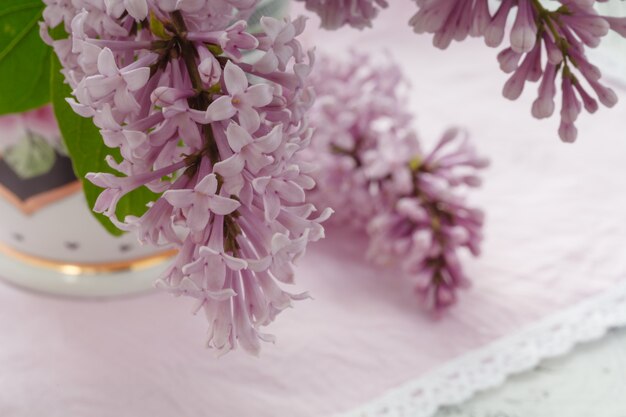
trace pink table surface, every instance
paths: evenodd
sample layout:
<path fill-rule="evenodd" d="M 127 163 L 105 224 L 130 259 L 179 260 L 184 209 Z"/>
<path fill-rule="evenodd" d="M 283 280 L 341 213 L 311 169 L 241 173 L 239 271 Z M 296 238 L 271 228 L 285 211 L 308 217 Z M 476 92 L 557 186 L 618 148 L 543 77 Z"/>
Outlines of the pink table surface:
<path fill-rule="evenodd" d="M 475 284 L 446 316 L 435 322 L 421 315 L 413 296 L 411 282 L 392 270 L 380 271 L 362 262 L 363 240 L 342 231 L 331 231 L 327 240 L 312 247 L 298 269 L 299 288 L 310 290 L 315 299 L 298 303 L 294 309 L 283 314 L 270 331 L 278 336 L 277 346 L 267 345 L 258 359 L 236 352 L 218 360 L 203 346 L 205 326 L 202 318 L 190 316 L 191 302 L 161 294 L 104 302 L 70 301 L 29 294 L 8 286 L 0 286 L 0 416 L 5 417 L 197 417 L 328 417 L 354 408 L 394 387 L 551 314 L 605 290 L 626 277 L 626 222 L 626 173 L 625 102 L 579 121 L 580 139 L 575 146 L 560 144 L 555 133 L 557 120 L 539 122 L 530 117 L 529 108 L 536 86 L 531 86 L 520 102 L 506 102 L 499 93 L 506 76 L 498 72 L 494 51 L 482 47 L 477 40 L 453 46 L 446 54 L 430 47 L 427 37 L 415 37 L 405 23 L 414 3 L 399 0 L 377 23 L 375 31 L 343 30 L 338 36 L 313 31 L 307 36 L 318 43 L 318 50 L 339 55 L 350 45 L 375 52 L 387 47 L 414 82 L 413 104 L 421 134 L 431 141 L 451 123 L 468 127 L 483 153 L 493 158 L 484 189 L 476 194 L 473 201 L 489 209 L 483 258 L 467 262 Z"/>

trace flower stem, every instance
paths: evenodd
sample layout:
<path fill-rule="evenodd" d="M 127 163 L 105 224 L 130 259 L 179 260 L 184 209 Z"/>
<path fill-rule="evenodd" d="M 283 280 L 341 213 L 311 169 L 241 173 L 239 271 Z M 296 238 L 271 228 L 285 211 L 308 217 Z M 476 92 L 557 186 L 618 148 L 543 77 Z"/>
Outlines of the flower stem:
<path fill-rule="evenodd" d="M 197 53 L 192 42 L 186 39 L 187 29 L 185 22 L 180 11 L 174 11 L 171 14 L 173 24 L 177 32 L 177 39 L 182 57 L 193 87 L 196 91 L 197 95 L 188 99 L 190 107 L 197 110 L 205 111 L 211 103 L 211 99 L 205 88 L 198 69 L 198 65 L 196 61 Z M 213 166 L 220 161 L 219 156 L 219 152 L 213 132 L 210 124 L 202 125 L 202 131 L 206 140 L 204 152 L 210 159 Z"/>

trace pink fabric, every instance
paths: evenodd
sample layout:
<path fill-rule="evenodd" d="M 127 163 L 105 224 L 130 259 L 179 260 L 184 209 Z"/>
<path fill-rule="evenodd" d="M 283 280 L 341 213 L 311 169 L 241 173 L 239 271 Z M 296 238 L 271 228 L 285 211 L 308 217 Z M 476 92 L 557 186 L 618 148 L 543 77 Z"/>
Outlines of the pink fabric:
<path fill-rule="evenodd" d="M 572 146 L 560 143 L 555 133 L 557 120 L 538 122 L 530 116 L 531 91 L 518 102 L 507 102 L 499 95 L 505 76 L 498 71 L 494 52 L 473 41 L 454 46 L 445 54 L 430 47 L 428 38 L 413 36 L 405 23 L 413 3 L 406 1 L 383 13 L 375 31 L 344 30 L 337 36 L 312 31 L 320 50 L 338 54 L 352 44 L 373 52 L 387 46 L 414 81 L 414 104 L 422 136 L 434 139 L 451 121 L 469 128 L 483 152 L 494 161 L 486 176 L 486 186 L 473 200 L 488 209 L 487 238 L 482 259 L 468 263 L 475 284 L 448 315 L 435 323 L 419 313 L 410 282 L 392 271 L 377 270 L 362 262 L 362 240 L 343 232 L 329 232 L 329 238 L 311 249 L 297 270 L 300 287 L 311 291 L 316 300 L 300 302 L 293 311 L 285 312 L 270 330 L 279 337 L 277 346 L 266 346 L 259 359 L 237 352 L 217 361 L 203 346 L 204 324 L 202 317 L 190 317 L 188 301 L 161 294 L 104 302 L 73 302 L 28 294 L 7 286 L 0 286 L 0 370 L 0 416 L 7 417 L 144 417 L 283 417 L 326 417 L 351 409 L 462 354 L 485 345 L 568 306 L 607 289 L 626 276 L 626 221 L 626 180 L 624 122 L 626 99 L 615 108 L 581 120 L 579 142 Z"/>

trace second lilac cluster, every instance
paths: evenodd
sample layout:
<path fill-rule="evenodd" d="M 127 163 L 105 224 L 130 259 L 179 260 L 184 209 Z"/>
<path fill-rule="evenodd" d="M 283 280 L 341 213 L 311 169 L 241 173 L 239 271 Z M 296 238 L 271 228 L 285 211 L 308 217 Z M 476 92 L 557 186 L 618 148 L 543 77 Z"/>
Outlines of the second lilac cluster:
<path fill-rule="evenodd" d="M 557 93 L 561 96 L 559 135 L 564 142 L 572 142 L 576 140 L 578 133 L 575 123 L 583 109 L 590 113 L 596 113 L 600 104 L 612 108 L 618 101 L 617 94 L 602 82 L 600 70 L 587 58 L 587 49 L 599 46 L 610 30 L 626 38 L 626 17 L 605 16 L 598 12 L 597 5 L 609 0 L 559 0 L 548 2 L 537 0 L 502 0 L 498 2 L 487 0 L 414 0 L 418 10 L 408 22 L 415 32 L 433 34 L 433 45 L 444 50 L 454 41 L 462 41 L 470 37 L 482 37 L 488 47 L 506 46 L 498 56 L 501 71 L 512 74 L 503 89 L 503 95 L 512 101 L 520 97 L 527 83 L 538 82 L 537 97 L 532 106 L 532 115 L 538 119 L 548 118 L 555 114 Z M 388 7 L 384 0 L 354 0 L 350 1 L 300 0 L 305 2 L 307 7 L 320 15 L 323 27 L 333 30 L 345 24 L 360 28 L 371 25 L 372 19 L 376 17 L 380 8 Z"/>
<path fill-rule="evenodd" d="M 607 107 L 613 107 L 618 101 L 617 95 L 608 87 L 602 84 L 600 70 L 587 59 L 586 48 L 596 48 L 611 29 L 624 37 L 626 18 L 602 16 L 595 9 L 596 3 L 607 0 L 555 0 L 550 7 L 537 0 L 503 0 L 492 13 L 487 0 L 416 0 L 420 9 L 410 22 L 417 33 L 434 33 L 433 44 L 443 50 L 454 40 L 464 40 L 468 35 L 483 37 L 487 46 L 498 47 L 506 41 L 509 45 L 498 55 L 501 70 L 511 74 L 503 89 L 503 95 L 512 101 L 520 97 L 527 82 L 539 82 L 537 97 L 532 107 L 532 115 L 539 119 L 551 117 L 555 112 L 557 91 L 561 94 L 559 137 L 566 142 L 575 142 L 578 133 L 575 123 L 583 108 L 590 113 L 596 113 L 600 103 Z M 510 30 L 506 24 L 510 16 L 515 18 Z"/>
<path fill-rule="evenodd" d="M 424 151 L 412 126 L 412 116 L 407 110 L 406 97 L 401 93 L 408 90 L 408 85 L 399 67 L 391 63 L 375 65 L 367 55 L 353 54 L 348 60 L 340 63 L 325 57 L 311 76 L 318 97 L 310 113 L 311 125 L 316 128 L 311 147 L 303 153 L 308 160 L 319 165 L 314 175 L 318 186 L 308 197 L 319 206 L 331 206 L 335 211 L 332 221 L 338 224 L 349 224 L 358 230 L 366 230 L 369 236 L 368 258 L 381 265 L 401 264 L 405 272 L 416 278 L 418 292 L 426 309 L 437 310 L 449 306 L 456 300 L 456 290 L 469 282 L 462 269 L 459 253 L 467 249 L 473 255 L 479 254 L 482 237 L 483 212 L 468 205 L 461 191 L 482 184 L 477 172 L 488 165 L 488 161 L 478 156 L 466 135 L 455 129 L 449 129 L 429 152 Z"/>

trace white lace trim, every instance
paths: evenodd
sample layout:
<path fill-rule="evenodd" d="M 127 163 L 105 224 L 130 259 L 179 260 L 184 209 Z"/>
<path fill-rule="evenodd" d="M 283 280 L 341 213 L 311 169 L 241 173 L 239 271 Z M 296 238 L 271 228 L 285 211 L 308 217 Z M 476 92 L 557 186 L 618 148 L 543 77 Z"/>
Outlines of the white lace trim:
<path fill-rule="evenodd" d="M 623 282 L 602 295 L 594 297 L 531 326 L 512 336 L 508 336 L 485 347 L 465 355 L 428 374 L 390 391 L 378 399 L 355 410 L 336 417 L 431 417 L 441 406 L 462 403 L 480 391 L 501 385 L 509 376 L 533 369 L 544 359 L 566 354 L 578 344 L 598 339 L 605 335 L 610 329 L 626 325 L 626 282 Z"/>

